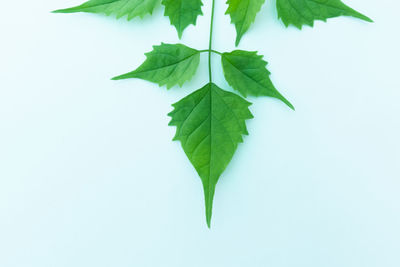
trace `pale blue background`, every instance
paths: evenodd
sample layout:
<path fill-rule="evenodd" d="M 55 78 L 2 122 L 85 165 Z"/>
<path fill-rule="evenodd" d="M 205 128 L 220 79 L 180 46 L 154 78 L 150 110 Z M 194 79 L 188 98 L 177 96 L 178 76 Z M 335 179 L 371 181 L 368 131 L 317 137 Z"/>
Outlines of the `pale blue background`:
<path fill-rule="evenodd" d="M 183 88 L 166 89 L 141 80 L 109 81 L 110 77 L 137 68 L 153 44 L 178 42 L 178 37 L 159 7 L 153 17 L 128 22 L 89 14 L 49 14 L 50 10 L 78 4 L 81 0 L 44 0 L 40 1 L 3 1 L 0 25 L 0 267 L 324 267 L 400 267 L 400 153 L 399 2 L 394 0 L 345 0 L 348 4 L 372 17 L 376 23 L 370 24 L 352 18 L 339 18 L 299 31 L 294 28 L 284 29 L 270 0 L 240 45 L 240 49 L 257 50 L 268 60 L 274 83 L 297 107 L 294 113 L 278 101 L 266 98 L 254 99 L 251 109 L 256 118 L 248 123 L 250 135 L 241 146 L 217 187 L 212 230 L 206 229 L 200 180 L 177 143 L 171 141 L 175 129 L 167 126 L 172 103 L 203 85 L 207 78 L 205 54 L 197 76 Z M 222 15 L 226 8 L 223 0 L 217 2 L 215 49 L 232 50 L 235 32 L 227 17 Z M 181 42 L 200 49 L 207 48 L 210 1 L 205 1 L 204 16 L 198 19 L 198 27 L 189 27 Z M 229 90 L 215 56 L 215 79 L 220 86 Z"/>

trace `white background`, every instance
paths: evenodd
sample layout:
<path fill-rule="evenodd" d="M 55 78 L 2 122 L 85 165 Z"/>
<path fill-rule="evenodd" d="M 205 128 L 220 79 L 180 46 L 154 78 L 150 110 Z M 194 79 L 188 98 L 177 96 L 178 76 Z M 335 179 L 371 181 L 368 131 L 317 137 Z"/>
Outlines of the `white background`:
<path fill-rule="evenodd" d="M 301 31 L 291 27 L 286 29 L 278 19 L 273 1 L 268 1 L 240 45 L 240 49 L 257 50 L 264 55 L 276 86 L 296 107 L 295 113 L 278 101 L 270 98 L 250 99 L 255 119 L 248 122 L 249 135 L 240 146 L 233 160 L 218 184 L 211 231 L 206 228 L 201 183 L 178 143 L 171 141 L 175 129 L 167 126 L 172 104 L 207 82 L 207 58 L 204 54 L 197 76 L 182 88 L 166 89 L 142 80 L 109 81 L 111 77 L 135 69 L 145 58 L 143 54 L 151 50 L 152 45 L 181 42 L 198 49 L 207 48 L 210 7 L 210 0 L 206 1 L 197 27 L 189 26 L 180 42 L 160 7 L 151 16 L 129 22 L 92 14 L 50 14 L 51 10 L 80 4 L 80 0 L 44 0 L 40 1 L 3 1 L 0 20 L 0 267 L 201 267 L 400 267 L 400 153 L 399 2 L 394 0 L 345 0 L 347 4 L 375 19 L 373 24 L 346 17 L 316 23 L 314 28 L 306 27 Z M 214 48 L 221 51 L 234 50 L 235 30 L 225 13 L 225 1 L 220 0 L 216 7 Z M 214 57 L 215 83 L 227 90 L 232 90 L 223 79 L 219 60 Z"/>

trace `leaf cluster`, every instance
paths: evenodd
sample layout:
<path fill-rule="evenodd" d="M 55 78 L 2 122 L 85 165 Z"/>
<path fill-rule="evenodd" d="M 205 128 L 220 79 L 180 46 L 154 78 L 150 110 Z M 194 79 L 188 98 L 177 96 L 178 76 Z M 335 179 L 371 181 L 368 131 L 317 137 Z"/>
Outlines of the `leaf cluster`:
<path fill-rule="evenodd" d="M 184 30 L 191 24 L 196 25 L 197 17 L 203 14 L 201 9 L 203 5 L 201 0 L 100 0 L 90 0 L 80 5 L 70 8 L 55 10 L 54 13 L 72 13 L 79 12 L 98 13 L 108 15 L 114 15 L 118 19 L 125 16 L 130 20 L 136 17 L 143 17 L 148 14 L 152 14 L 154 9 L 159 5 L 163 5 L 165 9 L 164 15 L 169 17 L 171 23 L 176 29 L 181 39 Z M 339 0 L 276 0 L 276 7 L 278 12 L 278 16 L 286 26 L 293 25 L 300 29 L 305 25 L 313 26 L 314 22 L 317 20 L 325 21 L 330 18 L 341 16 L 350 16 L 371 22 L 371 19 L 349 7 Z M 266 0 L 227 0 L 228 7 L 226 11 L 235 27 L 237 32 L 236 45 L 238 45 L 242 37 L 248 30 L 256 18 L 257 13 L 258 13 Z"/>
<path fill-rule="evenodd" d="M 212 49 L 212 41 L 211 36 L 209 49 L 197 50 L 181 44 L 162 44 L 153 47 L 152 51 L 146 53 L 146 60 L 135 70 L 113 78 L 115 80 L 137 78 L 156 83 L 169 89 L 177 85 L 181 86 L 195 75 L 200 62 L 200 53 L 215 53 L 219 55 L 225 79 L 228 83 L 237 93 L 225 91 L 212 82 L 211 65 L 209 63 L 210 80 L 205 86 L 185 97 L 173 105 L 173 111 L 169 113 L 171 120 L 169 125 L 176 126 L 176 134 L 174 140 L 180 141 L 183 149 L 188 158 L 196 170 L 202 181 L 205 199 L 206 220 L 209 227 L 211 222 L 213 199 L 217 182 L 231 160 L 239 143 L 243 142 L 243 136 L 247 135 L 246 121 L 253 118 L 249 108 L 251 103 L 244 99 L 249 96 L 266 96 L 278 99 L 294 110 L 294 106 L 276 89 L 271 80 L 266 61 L 256 52 L 237 50 L 226 52 L 219 52 Z M 184 31 L 189 25 L 195 25 L 198 17 L 202 12 L 203 2 L 198 0 L 90 0 L 76 7 L 53 11 L 57 13 L 71 13 L 78 12 L 101 13 L 107 15 L 113 15 L 119 18 L 126 16 L 128 20 L 150 14 L 159 5 L 164 5 L 165 13 L 181 38 Z M 292 25 L 300 29 L 305 25 L 312 26 L 316 20 L 325 21 L 330 18 L 341 16 L 350 16 L 371 22 L 371 19 L 349 7 L 339 0 L 276 0 L 276 6 L 279 17 L 286 26 Z M 241 39 L 254 22 L 265 1 L 266 0 L 228 0 L 226 14 L 230 16 L 232 22 L 235 26 L 237 35 L 235 45 L 239 45 Z M 212 37 L 212 30 L 215 0 L 212 0 L 211 33 Z"/>

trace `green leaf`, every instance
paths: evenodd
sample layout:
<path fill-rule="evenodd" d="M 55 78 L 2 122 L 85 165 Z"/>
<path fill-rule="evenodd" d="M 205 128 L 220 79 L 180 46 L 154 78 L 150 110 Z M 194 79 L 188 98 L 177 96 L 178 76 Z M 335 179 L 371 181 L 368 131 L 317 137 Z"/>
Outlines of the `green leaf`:
<path fill-rule="evenodd" d="M 293 105 L 277 91 L 269 77 L 270 73 L 266 68 L 267 62 L 263 60 L 263 56 L 257 55 L 257 52 L 253 52 L 238 50 L 228 53 L 223 53 L 221 57 L 222 59 L 222 64 L 225 77 L 228 82 L 234 89 L 238 91 L 244 96 L 250 95 L 255 96 L 270 96 L 281 100 L 292 109 L 294 109 Z"/>
<path fill-rule="evenodd" d="M 53 11 L 55 13 L 70 13 L 81 12 L 96 13 L 100 13 L 104 14 L 108 16 L 113 14 L 118 18 L 125 16 L 130 20 L 137 16 L 142 17 L 147 14 L 152 14 L 155 7 L 159 4 L 160 0 L 91 0 L 86 2 L 81 5 L 75 7 Z"/>
<path fill-rule="evenodd" d="M 196 91 L 173 105 L 174 109 L 169 115 L 172 119 L 169 125 L 178 127 L 174 139 L 180 141 L 184 151 L 200 176 L 203 184 L 205 199 L 207 225 L 210 227 L 213 198 L 217 181 L 231 160 L 239 143 L 243 142 L 242 136 L 248 134 L 246 127 L 245 120 L 253 118 L 248 108 L 252 104 L 235 94 L 222 90 L 213 83 L 209 83 L 201 89 Z"/>
<path fill-rule="evenodd" d="M 366 16 L 360 13 L 349 7 L 343 3 L 339 0 L 277 0 L 276 5 L 277 5 L 278 15 L 286 26 L 291 24 L 301 29 L 303 25 L 308 25 L 312 27 L 316 20 L 326 21 L 328 18 L 332 18 L 340 16 L 350 16 L 355 17 L 372 23 L 372 20 Z"/>
<path fill-rule="evenodd" d="M 171 24 L 174 25 L 178 33 L 180 39 L 184 30 L 187 27 L 191 24 L 196 25 L 196 21 L 198 16 L 203 14 L 201 10 L 202 5 L 203 5 L 201 0 L 163 0 L 162 3 L 165 7 L 165 13 L 164 15 L 169 17 Z"/>
<path fill-rule="evenodd" d="M 183 86 L 181 85 L 192 78 L 196 71 L 200 61 L 200 51 L 193 49 L 181 44 L 162 44 L 158 46 L 153 46 L 153 51 L 146 53 L 147 60 L 137 69 L 131 72 L 112 78 L 114 80 L 133 78 L 139 78 L 159 84 L 161 86 L 166 85 L 168 89 L 175 85 Z"/>
<path fill-rule="evenodd" d="M 231 18 L 231 22 L 235 24 L 237 35 L 236 42 L 236 46 L 238 45 L 244 33 L 248 30 L 250 26 L 255 20 L 257 14 L 260 10 L 265 1 L 266 0 L 227 0 L 228 8 L 225 14 L 229 14 Z"/>

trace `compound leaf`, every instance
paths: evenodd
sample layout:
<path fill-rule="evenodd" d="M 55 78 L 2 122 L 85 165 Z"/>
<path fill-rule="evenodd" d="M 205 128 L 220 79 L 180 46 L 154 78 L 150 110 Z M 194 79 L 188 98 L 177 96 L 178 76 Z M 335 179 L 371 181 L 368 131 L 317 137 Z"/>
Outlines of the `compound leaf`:
<path fill-rule="evenodd" d="M 160 0 L 91 0 L 86 2 L 81 5 L 75 7 L 53 11 L 55 13 L 71 13 L 80 12 L 97 13 L 101 13 L 107 15 L 116 15 L 117 19 L 127 15 L 127 19 L 130 20 L 137 16 L 142 17 L 147 14 L 152 14 L 155 7 L 159 4 Z"/>
<path fill-rule="evenodd" d="M 165 7 L 165 13 L 164 15 L 169 17 L 171 24 L 175 26 L 180 39 L 184 30 L 187 27 L 191 24 L 195 25 L 198 16 L 203 14 L 201 10 L 202 5 L 203 5 L 201 0 L 163 0 L 162 3 Z"/>
<path fill-rule="evenodd" d="M 225 91 L 221 89 L 213 83 L 208 84 L 173 105 L 174 109 L 169 115 L 172 119 L 169 125 L 178 127 L 174 139 L 180 141 L 184 151 L 201 178 L 203 185 L 205 198 L 206 214 L 207 223 L 210 228 L 213 198 L 217 181 L 231 160 L 239 143 L 243 142 L 242 136 L 248 134 L 246 127 L 245 120 L 254 118 L 248 108 L 251 104 L 236 94 Z"/>
<path fill-rule="evenodd" d="M 257 14 L 260 10 L 265 1 L 266 0 L 227 0 L 228 8 L 226 14 L 230 15 L 232 24 L 235 24 L 237 35 L 236 41 L 235 43 L 237 47 L 241 39 L 245 32 L 249 29 L 250 25 L 254 22 Z"/>
<path fill-rule="evenodd" d="M 266 68 L 267 62 L 262 59 L 263 57 L 257 54 L 257 52 L 253 52 L 238 50 L 228 53 L 223 53 L 221 57 L 222 59 L 222 64 L 225 77 L 228 82 L 234 89 L 238 91 L 244 96 L 250 95 L 255 96 L 270 96 L 281 100 L 292 109 L 294 109 L 293 105 L 277 91 L 270 79 L 270 73 Z"/>
<path fill-rule="evenodd" d="M 372 23 L 372 20 L 366 16 L 356 11 L 343 3 L 339 0 L 277 0 L 276 2 L 278 13 L 279 18 L 281 18 L 286 27 L 291 24 L 301 29 L 303 25 L 308 25 L 312 27 L 316 20 L 326 21 L 328 18 L 332 18 L 340 16 L 350 16 L 355 17 Z"/>
<path fill-rule="evenodd" d="M 147 58 L 144 63 L 135 70 L 131 72 L 112 78 L 114 80 L 133 78 L 139 78 L 159 84 L 161 86 L 166 85 L 168 89 L 176 85 L 182 86 L 184 83 L 192 78 L 196 71 L 200 61 L 200 51 L 193 49 L 181 44 L 167 44 L 163 43 L 158 46 L 153 46 L 153 51 L 145 54 Z"/>

